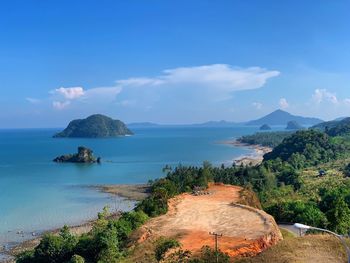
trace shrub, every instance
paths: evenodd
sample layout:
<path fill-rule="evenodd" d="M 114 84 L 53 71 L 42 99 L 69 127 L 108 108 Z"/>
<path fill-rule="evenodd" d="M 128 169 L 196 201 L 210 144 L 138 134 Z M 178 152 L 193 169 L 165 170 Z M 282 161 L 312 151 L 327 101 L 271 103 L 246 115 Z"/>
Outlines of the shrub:
<path fill-rule="evenodd" d="M 174 239 L 160 238 L 157 242 L 155 250 L 155 257 L 157 261 L 159 261 L 163 260 L 167 252 L 171 249 L 175 248 L 180 247 L 180 243 L 176 240 Z"/>

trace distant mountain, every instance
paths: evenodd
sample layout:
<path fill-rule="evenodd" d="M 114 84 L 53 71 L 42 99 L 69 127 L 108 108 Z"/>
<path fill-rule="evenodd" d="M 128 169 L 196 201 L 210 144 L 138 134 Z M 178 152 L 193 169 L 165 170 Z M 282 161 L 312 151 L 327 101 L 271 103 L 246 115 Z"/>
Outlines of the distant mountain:
<path fill-rule="evenodd" d="M 226 120 L 222 120 L 220 121 L 210 121 L 202 123 L 196 124 L 191 124 L 187 126 L 204 127 L 233 127 L 239 125 L 239 123 L 224 121 Z"/>
<path fill-rule="evenodd" d="M 299 122 L 294 121 L 290 121 L 287 123 L 286 130 L 299 130 L 304 128 L 298 123 Z"/>
<path fill-rule="evenodd" d="M 159 124 L 148 122 L 132 123 L 128 124 L 129 129 L 130 128 L 148 128 L 167 127 L 234 127 L 238 125 L 242 125 L 245 123 L 238 123 L 223 120 L 219 121 L 210 121 L 202 123 L 186 124 Z"/>
<path fill-rule="evenodd" d="M 54 135 L 55 138 L 70 137 L 93 138 L 113 137 L 133 134 L 122 121 L 118 120 L 114 120 L 111 118 L 100 114 L 92 115 L 85 119 L 80 119 L 74 120 L 70 122 L 66 129 Z"/>
<path fill-rule="evenodd" d="M 148 122 L 139 122 L 137 123 L 129 123 L 127 126 L 130 128 L 150 128 L 162 126 L 162 125 L 154 123 Z"/>
<path fill-rule="evenodd" d="M 323 122 L 323 120 L 316 118 L 305 117 L 293 115 L 285 111 L 281 110 L 277 110 L 259 119 L 250 121 L 245 124 L 250 125 L 252 125 L 257 126 L 265 124 L 270 125 L 285 125 L 290 121 L 295 121 L 302 125 L 314 125 Z"/>

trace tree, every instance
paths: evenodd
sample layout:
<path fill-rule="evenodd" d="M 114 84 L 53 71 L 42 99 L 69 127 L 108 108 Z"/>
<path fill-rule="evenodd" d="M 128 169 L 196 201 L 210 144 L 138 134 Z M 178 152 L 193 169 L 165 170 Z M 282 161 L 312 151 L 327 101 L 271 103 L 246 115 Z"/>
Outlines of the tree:
<path fill-rule="evenodd" d="M 332 207 L 333 205 L 333 208 L 326 212 L 327 217 L 330 223 L 330 228 L 336 232 L 340 234 L 348 234 L 348 233 L 350 229 L 350 210 L 343 197 L 337 197 L 334 201 Z"/>
<path fill-rule="evenodd" d="M 47 262 L 58 263 L 62 262 L 67 261 L 71 258 L 72 255 L 68 255 L 64 253 L 64 242 L 62 237 L 53 235 L 54 234 L 45 234 L 40 242 L 40 243 L 35 249 L 34 255 L 35 259 L 39 262 Z"/>

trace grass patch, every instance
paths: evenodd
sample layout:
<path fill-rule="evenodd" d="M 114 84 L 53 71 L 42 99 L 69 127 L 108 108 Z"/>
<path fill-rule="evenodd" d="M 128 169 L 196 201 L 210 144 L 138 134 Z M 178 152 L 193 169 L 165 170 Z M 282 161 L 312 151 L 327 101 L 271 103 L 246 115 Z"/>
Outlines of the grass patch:
<path fill-rule="evenodd" d="M 258 255 L 256 257 L 240 259 L 236 262 L 243 263 L 268 263 L 272 262 L 277 263 L 302 263 L 311 262 L 324 263 L 347 262 L 346 252 L 338 239 L 329 235 L 308 235 L 303 237 L 287 238 Z"/>

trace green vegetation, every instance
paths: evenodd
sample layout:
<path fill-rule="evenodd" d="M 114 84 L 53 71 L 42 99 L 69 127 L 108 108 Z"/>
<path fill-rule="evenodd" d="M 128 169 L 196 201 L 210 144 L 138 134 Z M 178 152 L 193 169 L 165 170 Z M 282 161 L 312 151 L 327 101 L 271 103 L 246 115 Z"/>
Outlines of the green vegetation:
<path fill-rule="evenodd" d="M 350 118 L 345 118 L 337 123 L 334 127 L 327 127 L 325 128 L 325 132 L 331 136 L 345 136 L 350 134 Z"/>
<path fill-rule="evenodd" d="M 333 121 L 329 121 L 320 123 L 315 125 L 311 127 L 311 129 L 320 130 L 320 131 L 324 132 L 336 126 L 339 122 L 340 121 L 334 120 Z"/>
<path fill-rule="evenodd" d="M 306 131 L 299 131 L 292 135 L 284 139 L 282 143 L 275 147 L 272 152 L 268 153 L 264 156 L 264 160 L 274 160 L 279 159 L 289 163 L 295 167 L 300 168 L 312 165 L 316 165 L 339 158 L 345 154 L 348 147 L 342 143 L 338 143 L 325 133 L 314 130 L 310 130 Z"/>
<path fill-rule="evenodd" d="M 17 263 L 40 263 L 49 262 L 56 263 L 79 262 L 87 262 L 110 263 L 116 262 L 124 256 L 127 239 L 131 232 L 146 222 L 148 216 L 141 211 L 134 211 L 122 214 L 119 219 L 111 218 L 107 208 L 104 211 L 98 214 L 98 220 L 94 223 L 93 228 L 89 233 L 78 236 L 71 234 L 67 226 L 63 227 L 58 235 L 50 234 L 45 234 L 39 245 L 32 251 L 27 251 L 21 254 L 17 258 Z"/>
<path fill-rule="evenodd" d="M 109 137 L 113 137 L 125 135 L 129 135 L 133 134 L 122 121 L 118 120 L 114 120 L 106 116 L 100 114 L 92 115 L 85 119 L 80 119 L 71 121 L 66 129 L 61 132 L 54 135 L 55 138 L 70 137 L 95 138 Z"/>
<path fill-rule="evenodd" d="M 280 131 L 276 132 L 259 132 L 252 135 L 249 135 L 243 136 L 238 139 L 239 142 L 254 145 L 260 145 L 274 148 L 275 147 L 281 143 L 286 137 L 290 136 L 293 132 L 287 131 Z"/>
<path fill-rule="evenodd" d="M 170 249 L 174 249 L 180 247 L 180 243 L 176 240 L 175 239 L 161 238 L 162 239 L 158 240 L 155 250 L 155 257 L 157 261 L 160 261 L 164 259 L 166 254 Z"/>

